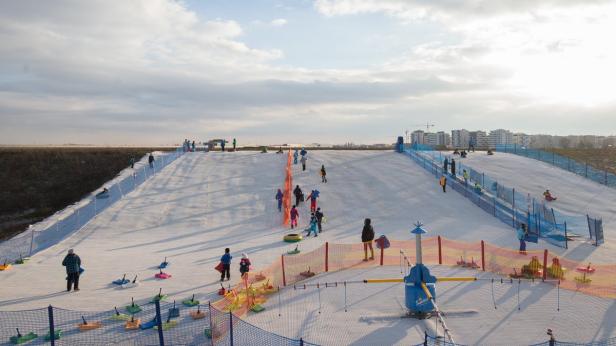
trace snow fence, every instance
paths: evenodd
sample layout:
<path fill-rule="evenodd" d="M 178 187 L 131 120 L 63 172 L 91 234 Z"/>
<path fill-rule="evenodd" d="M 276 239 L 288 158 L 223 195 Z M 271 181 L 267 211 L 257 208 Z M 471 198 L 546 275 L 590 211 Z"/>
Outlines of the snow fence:
<path fill-rule="evenodd" d="M 109 191 L 101 195 L 94 194 L 32 226 L 27 231 L 20 234 L 15 237 L 0 243 L 0 263 L 13 263 L 23 257 L 28 257 L 36 253 L 56 244 L 83 227 L 99 214 L 131 192 L 183 154 L 183 149 L 179 148 L 172 152 L 158 155 L 153 163 L 152 168 L 147 165 L 135 166 L 133 174 L 110 186 L 105 186 Z"/>

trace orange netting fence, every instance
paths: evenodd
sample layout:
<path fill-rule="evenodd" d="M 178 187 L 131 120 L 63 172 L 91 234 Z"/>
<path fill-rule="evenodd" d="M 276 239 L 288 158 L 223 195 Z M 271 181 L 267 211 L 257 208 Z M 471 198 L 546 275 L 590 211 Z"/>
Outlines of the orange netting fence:
<path fill-rule="evenodd" d="M 577 291 L 604 298 L 616 298 L 616 265 L 596 265 L 578 262 L 558 257 L 546 250 L 521 252 L 510 249 L 498 247 L 483 241 L 467 242 L 448 239 L 439 236 L 422 239 L 423 264 L 458 266 L 479 271 L 491 272 L 504 277 L 529 279 L 557 284 L 562 288 Z M 248 296 L 252 295 L 253 301 L 262 302 L 267 299 L 267 295 L 275 292 L 282 287 L 289 286 L 318 274 L 346 269 L 404 265 L 401 254 L 413 265 L 415 261 L 415 240 L 391 240 L 389 249 L 375 249 L 375 260 L 364 261 L 363 244 L 338 244 L 326 243 L 313 251 L 291 255 L 285 253 L 279 260 L 263 270 L 248 273 L 247 281 L 234 288 L 236 295 L 246 295 L 245 291 L 249 291 Z M 212 304 L 216 308 L 241 315 L 250 309 L 252 302 L 231 296 Z"/>
<path fill-rule="evenodd" d="M 292 157 L 290 149 L 288 152 L 287 162 L 285 170 L 286 172 L 284 188 L 283 199 L 283 225 L 289 225 L 290 219 L 291 202 L 292 200 L 291 196 L 293 188 L 292 179 Z"/>

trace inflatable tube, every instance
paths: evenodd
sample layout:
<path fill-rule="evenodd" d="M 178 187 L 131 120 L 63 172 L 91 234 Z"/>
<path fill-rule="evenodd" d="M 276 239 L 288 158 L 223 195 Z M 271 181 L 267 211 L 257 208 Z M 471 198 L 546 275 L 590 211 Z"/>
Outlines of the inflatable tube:
<path fill-rule="evenodd" d="M 283 237 L 283 241 L 292 243 L 301 241 L 303 238 L 301 234 L 288 234 Z"/>

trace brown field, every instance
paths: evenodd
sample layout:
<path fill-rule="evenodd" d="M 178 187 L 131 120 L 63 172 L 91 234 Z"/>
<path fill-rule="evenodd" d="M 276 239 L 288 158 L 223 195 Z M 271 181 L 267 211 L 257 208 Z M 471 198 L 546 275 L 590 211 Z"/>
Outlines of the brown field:
<path fill-rule="evenodd" d="M 605 148 L 603 149 L 547 149 L 547 150 L 563 156 L 565 156 L 580 162 L 587 163 L 588 165 L 601 170 L 606 170 L 609 172 L 616 174 L 616 148 Z"/>
<path fill-rule="evenodd" d="M 77 202 L 85 196 L 116 176 L 121 170 L 129 166 L 131 156 L 138 160 L 147 153 L 154 150 L 171 150 L 169 148 L 23 148 L 5 147 L 0 149 L 0 240 L 8 238 L 25 230 L 29 225 L 37 222 L 73 203 Z"/>

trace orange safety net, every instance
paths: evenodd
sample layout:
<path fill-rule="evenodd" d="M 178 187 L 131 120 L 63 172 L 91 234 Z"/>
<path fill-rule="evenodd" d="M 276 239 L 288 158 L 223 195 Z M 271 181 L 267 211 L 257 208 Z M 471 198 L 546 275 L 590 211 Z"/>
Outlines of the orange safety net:
<path fill-rule="evenodd" d="M 520 252 L 516 250 L 498 247 L 481 241 L 475 242 L 466 242 L 437 237 L 422 238 L 422 255 L 423 263 L 431 265 L 441 264 L 491 272 L 509 278 L 533 279 L 540 281 L 544 279 L 565 289 L 569 289 L 604 298 L 616 298 L 616 265 L 596 265 L 574 261 L 557 257 L 545 250 Z M 234 289 L 234 295 L 230 295 L 213 304 L 216 308 L 240 315 L 247 313 L 251 304 L 265 301 L 268 294 L 275 293 L 280 287 L 298 284 L 302 281 L 311 277 L 329 271 L 384 266 L 406 266 L 415 264 L 415 240 L 391 240 L 389 249 L 380 250 L 373 242 L 374 260 L 364 261 L 364 247 L 363 243 L 347 244 L 336 244 L 326 243 L 316 249 L 309 252 L 292 255 L 285 254 L 277 261 L 265 269 L 249 273 L 247 282 L 238 284 Z M 368 251 L 368 258 L 372 254 Z"/>
<path fill-rule="evenodd" d="M 284 188 L 283 199 L 283 225 L 289 226 L 290 220 L 290 215 L 292 196 L 293 185 L 292 182 L 292 158 L 291 151 L 289 148 L 287 160 L 287 164 L 285 169 L 286 173 Z"/>

